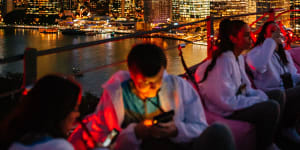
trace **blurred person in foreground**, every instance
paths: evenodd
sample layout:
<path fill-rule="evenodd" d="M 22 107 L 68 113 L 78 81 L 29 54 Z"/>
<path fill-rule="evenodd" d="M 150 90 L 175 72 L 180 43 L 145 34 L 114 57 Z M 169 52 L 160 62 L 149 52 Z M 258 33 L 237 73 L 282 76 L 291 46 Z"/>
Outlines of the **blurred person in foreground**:
<path fill-rule="evenodd" d="M 73 146 L 69 143 L 66 139 L 76 120 L 80 114 L 78 110 L 81 100 L 81 95 L 82 93 L 80 85 L 73 81 L 57 75 L 47 75 L 36 82 L 33 88 L 28 93 L 28 94 L 22 97 L 20 102 L 9 116 L 5 119 L 0 128 L 0 133 L 1 149 L 18 150 L 70 150 L 74 150 Z"/>

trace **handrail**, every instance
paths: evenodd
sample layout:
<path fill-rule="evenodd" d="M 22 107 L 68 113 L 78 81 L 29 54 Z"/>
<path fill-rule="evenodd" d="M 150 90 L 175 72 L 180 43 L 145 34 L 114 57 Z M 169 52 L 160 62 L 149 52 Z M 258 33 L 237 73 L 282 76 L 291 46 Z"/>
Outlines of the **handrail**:
<path fill-rule="evenodd" d="M 281 16 L 281 15 L 285 13 L 290 12 L 300 11 L 300 9 L 295 9 L 293 10 L 287 10 L 278 14 L 275 18 L 277 18 Z"/>
<path fill-rule="evenodd" d="M 163 31 L 167 31 L 171 29 L 178 28 L 182 27 L 199 23 L 208 21 L 209 19 L 206 18 L 201 20 L 183 24 L 177 25 L 171 25 L 168 27 L 160 29 L 156 29 L 149 31 L 140 31 L 135 33 L 117 37 L 101 40 L 94 41 L 83 43 L 69 45 L 61 47 L 44 50 L 38 51 L 37 54 L 38 56 L 42 56 L 50 54 L 56 53 L 73 50 L 79 48 L 81 48 L 96 45 L 114 41 L 116 41 L 130 38 L 142 36 L 142 35 L 154 33 Z M 13 62 L 21 60 L 24 58 L 24 54 L 20 54 L 22 55 L 19 55 L 3 58 L 0 59 L 0 64 L 4 64 Z M 243 14 L 229 16 L 219 17 L 210 17 L 215 20 L 216 20 L 224 18 L 224 17 L 229 18 L 233 18 L 237 17 L 248 16 L 252 15 L 261 14 L 269 12 L 270 11 L 262 11 L 264 12 L 259 12 Z"/>
<path fill-rule="evenodd" d="M 0 60 L 0 64 L 4 64 L 18 61 L 22 60 L 24 58 L 24 54 L 19 54 L 21 55 L 17 55 L 5 58 L 1 59 Z"/>
<path fill-rule="evenodd" d="M 126 63 L 127 60 L 124 60 L 120 61 L 110 64 L 96 67 L 87 69 L 74 74 L 75 76 L 79 76 L 85 73 L 89 72 L 103 69 L 114 66 L 119 65 L 125 63 Z M 20 87 L 22 88 L 11 91 L 3 93 L 0 93 L 0 99 L 4 97 L 11 96 L 16 94 L 20 92 L 22 92 L 24 95 L 23 91 L 24 92 L 23 90 L 27 89 L 24 87 Z M 177 47 L 177 46 L 175 47 L 170 47 L 164 50 L 166 51 Z M 185 43 L 187 45 L 191 43 Z"/>
<path fill-rule="evenodd" d="M 126 60 L 123 60 L 109 64 L 105 65 L 92 68 L 87 69 L 74 74 L 75 76 L 79 76 L 84 74 L 85 73 L 94 71 L 103 69 L 108 68 L 114 66 L 115 66 L 126 63 L 128 61 Z M 174 48 L 177 48 L 177 46 L 173 47 L 170 47 L 166 49 L 163 50 L 166 51 L 167 51 Z M 189 42 L 188 42 L 184 44 L 186 44 L 187 45 L 191 43 Z"/>
<path fill-rule="evenodd" d="M 0 93 L 0 99 L 4 97 L 13 96 L 18 93 L 23 92 L 24 88 L 19 88 L 21 89 L 18 89 L 11 91 L 3 93 Z"/>
<path fill-rule="evenodd" d="M 83 43 L 76 44 L 55 48 L 44 50 L 38 51 L 36 55 L 41 56 L 55 53 L 67 51 L 79 48 L 81 48 L 95 45 L 102 44 L 108 42 L 116 41 L 130 38 L 142 36 L 142 35 L 154 33 L 163 31 L 167 31 L 171 29 L 178 28 L 185 26 L 203 22 L 207 21 L 207 19 L 203 19 L 203 20 L 193 22 L 184 24 L 176 25 L 171 25 L 168 27 L 160 29 L 156 29 L 149 31 L 140 31 L 135 33 L 122 36 L 118 37 L 111 38 L 102 40 L 94 41 Z M 10 60 L 14 60 L 15 55 L 11 57 L 7 57 L 7 58 L 0 59 L 0 64 L 4 64 L 6 63 L 13 62 Z M 23 55 L 19 56 L 18 55 L 18 59 L 15 60 L 21 60 L 22 59 L 20 58 L 25 56 Z"/>

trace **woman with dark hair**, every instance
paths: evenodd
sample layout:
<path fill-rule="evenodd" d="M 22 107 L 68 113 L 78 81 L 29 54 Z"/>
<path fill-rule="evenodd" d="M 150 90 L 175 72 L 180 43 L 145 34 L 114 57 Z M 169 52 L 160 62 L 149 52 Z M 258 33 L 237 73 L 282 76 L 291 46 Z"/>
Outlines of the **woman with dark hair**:
<path fill-rule="evenodd" d="M 0 134 L 1 148 L 6 149 L 8 148 L 12 150 L 35 149 L 52 150 L 73 150 L 73 146 L 65 139 L 68 135 L 68 133 L 73 126 L 76 119 L 80 114 L 78 110 L 81 100 L 81 93 L 82 93 L 80 85 L 72 81 L 56 75 L 47 75 L 39 80 L 29 92 L 22 98 L 20 103 L 8 117 L 4 121 L 1 125 Z"/>
<path fill-rule="evenodd" d="M 285 109 L 282 109 L 283 114 L 282 123 L 283 127 L 282 134 L 295 142 L 300 143 L 300 138 L 299 134 L 295 130 L 296 119 L 300 112 L 300 86 L 297 86 L 300 80 L 300 73 L 299 75 L 289 52 L 284 50 L 282 40 L 281 32 L 279 26 L 273 21 L 269 21 L 264 24 L 253 49 L 246 55 L 246 61 L 252 73 L 254 83 L 257 88 L 267 92 L 275 89 L 285 91 L 286 99 Z"/>
<path fill-rule="evenodd" d="M 198 83 L 199 88 L 199 92 L 204 100 L 206 108 L 210 111 L 220 115 L 229 119 L 245 121 L 254 124 L 256 128 L 256 137 L 257 149 L 261 150 L 271 146 L 275 130 L 278 122 L 279 114 L 279 104 L 275 101 L 268 101 L 268 96 L 260 90 L 256 90 L 251 87 L 251 84 L 245 72 L 244 60 L 241 54 L 243 50 L 250 48 L 251 45 L 250 30 L 249 26 L 244 22 L 239 20 L 232 20 L 225 19 L 220 24 L 219 33 L 217 43 L 218 50 L 214 51 L 212 59 L 208 60 L 198 67 L 195 74 L 195 78 Z"/>

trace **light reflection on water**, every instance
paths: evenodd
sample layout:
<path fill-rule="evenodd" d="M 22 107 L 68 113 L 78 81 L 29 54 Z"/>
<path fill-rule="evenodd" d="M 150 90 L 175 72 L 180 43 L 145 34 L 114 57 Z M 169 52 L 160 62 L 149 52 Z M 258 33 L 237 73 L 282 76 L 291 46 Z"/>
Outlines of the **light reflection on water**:
<path fill-rule="evenodd" d="M 165 49 L 168 61 L 167 71 L 171 74 L 179 74 L 184 72 L 177 49 L 177 44 L 184 43 L 181 41 L 156 39 L 143 39 L 140 38 L 136 39 L 129 39 L 106 43 L 98 45 L 78 49 L 71 51 L 42 56 L 38 57 L 38 78 L 50 73 L 59 73 L 71 75 L 73 66 L 79 66 L 81 70 L 84 70 L 101 66 L 125 60 L 129 51 L 133 45 L 144 42 L 153 42 Z M 38 50 L 42 50 L 74 44 L 84 42 L 98 40 L 111 37 L 109 34 L 99 34 L 95 36 L 67 36 L 60 33 L 56 34 L 42 34 L 37 31 L 39 30 L 9 29 L 0 29 L 0 58 L 22 54 L 26 47 L 37 48 Z M 76 78 L 82 85 L 85 91 L 89 91 L 99 96 L 101 92 L 101 85 L 115 72 L 121 69 L 123 70 L 127 70 L 127 66 L 123 62 L 123 64 L 108 68 L 87 73 L 82 77 Z M 183 50 L 184 57 L 188 66 L 194 65 L 202 60 L 206 57 L 206 46 L 188 44 Z M 0 74 L 7 72 L 23 72 L 23 65 L 22 61 L 10 63 L 11 64 L 0 65 Z"/>

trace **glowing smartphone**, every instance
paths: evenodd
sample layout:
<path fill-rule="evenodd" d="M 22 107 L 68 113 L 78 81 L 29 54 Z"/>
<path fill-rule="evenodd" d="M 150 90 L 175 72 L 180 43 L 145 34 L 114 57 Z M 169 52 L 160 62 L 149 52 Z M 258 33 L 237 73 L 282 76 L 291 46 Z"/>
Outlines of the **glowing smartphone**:
<path fill-rule="evenodd" d="M 107 137 L 102 144 L 103 147 L 108 147 L 112 144 L 119 134 L 119 131 L 115 129 L 113 129 L 108 135 Z"/>
<path fill-rule="evenodd" d="M 153 124 L 155 125 L 159 123 L 164 123 L 168 122 L 172 120 L 174 115 L 174 110 L 170 110 L 172 111 L 165 112 L 159 115 L 154 117 L 153 120 Z"/>

